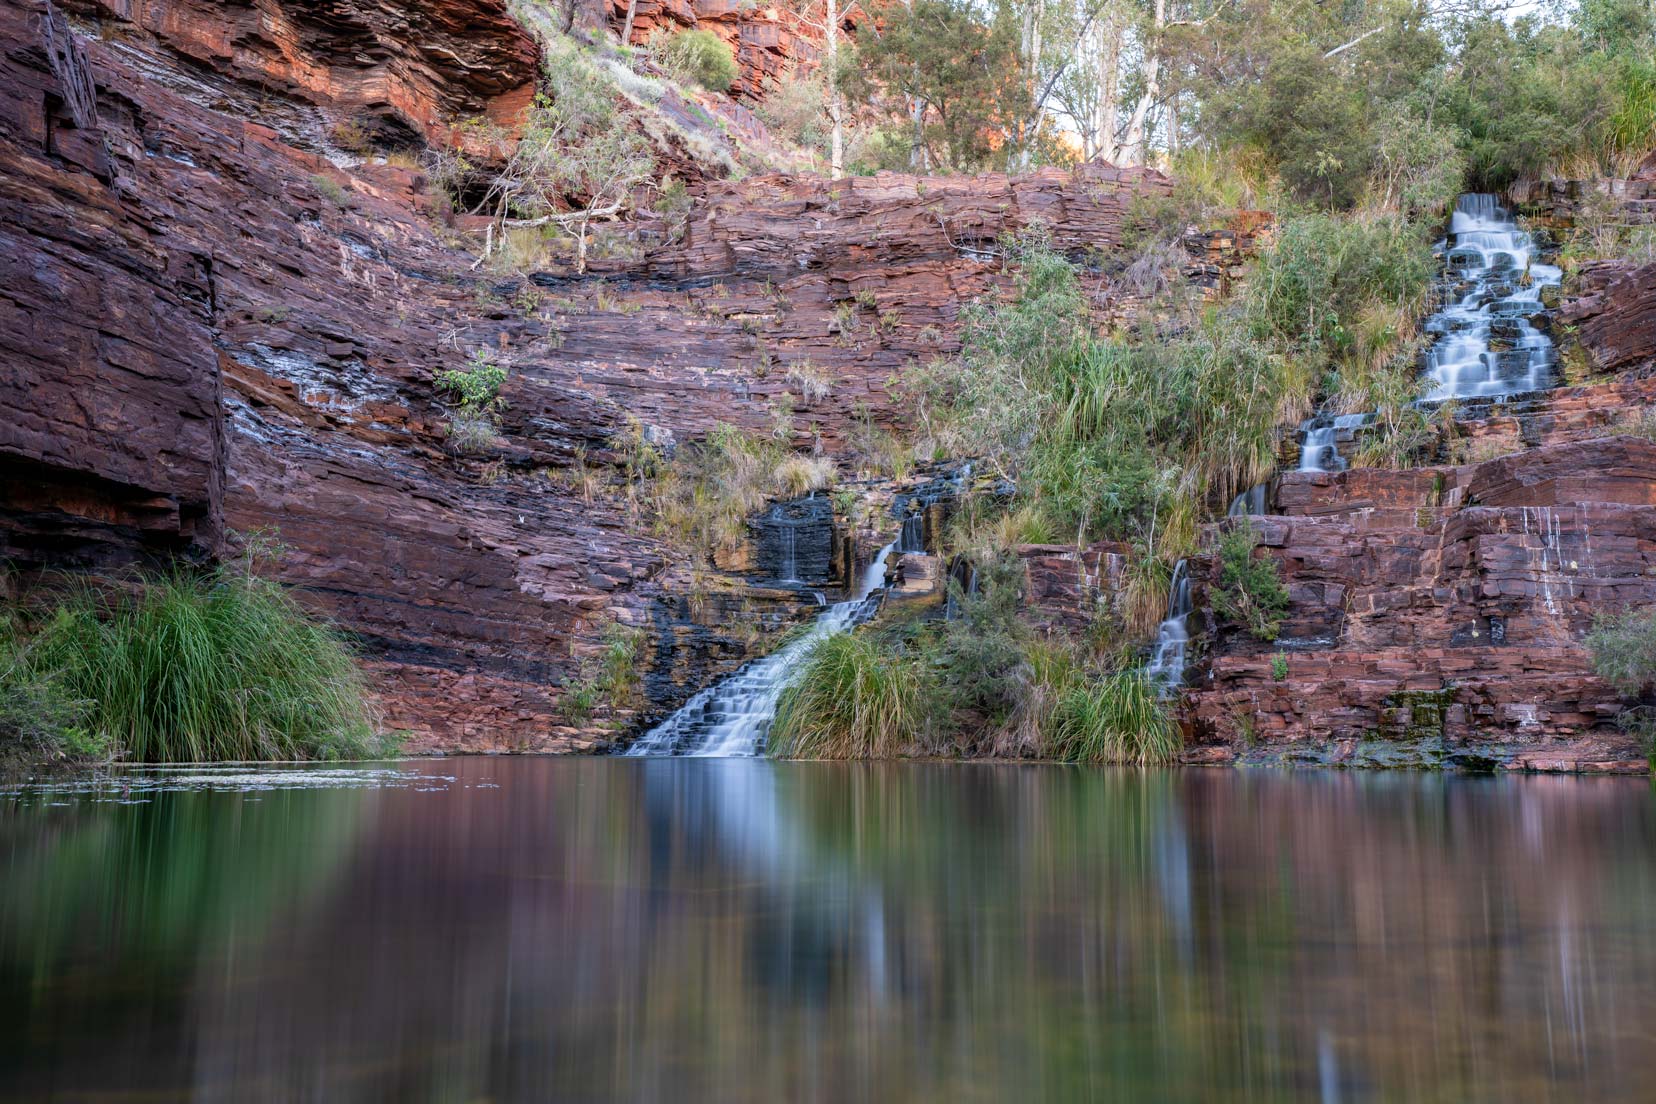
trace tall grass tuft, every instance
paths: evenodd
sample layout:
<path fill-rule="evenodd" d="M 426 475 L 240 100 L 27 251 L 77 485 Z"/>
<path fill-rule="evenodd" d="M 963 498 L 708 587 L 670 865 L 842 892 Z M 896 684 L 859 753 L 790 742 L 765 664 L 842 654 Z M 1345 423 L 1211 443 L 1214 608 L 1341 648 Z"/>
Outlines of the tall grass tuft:
<path fill-rule="evenodd" d="M 841 633 L 830 635 L 813 646 L 799 680 L 784 693 L 769 736 L 770 753 L 778 757 L 832 759 L 893 758 L 909 747 L 923 720 L 921 681 L 913 661 L 893 655 L 870 637 Z"/>
<path fill-rule="evenodd" d="M 1080 762 L 1108 762 L 1144 765 L 1169 763 L 1177 758 L 1182 748 L 1182 732 L 1152 682 L 1139 670 L 1127 669 L 1069 687 L 1059 699 L 1052 715 L 1050 753 L 1055 758 Z"/>
<path fill-rule="evenodd" d="M 18 662 L 18 673 L 50 686 L 63 699 L 79 703 L 77 724 L 136 760 L 152 762 L 362 758 L 384 752 L 362 673 L 339 633 L 311 617 L 276 583 L 226 567 L 202 574 L 178 571 L 139 585 L 133 593 L 82 586 L 70 592 L 29 641 Z"/>

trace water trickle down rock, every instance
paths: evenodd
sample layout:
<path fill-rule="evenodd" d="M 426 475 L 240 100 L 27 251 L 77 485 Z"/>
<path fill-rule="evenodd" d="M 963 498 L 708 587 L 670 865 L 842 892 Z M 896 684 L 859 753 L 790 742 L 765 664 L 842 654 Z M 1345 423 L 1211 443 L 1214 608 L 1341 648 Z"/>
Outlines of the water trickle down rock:
<path fill-rule="evenodd" d="M 685 706 L 640 738 L 627 752 L 628 756 L 754 757 L 761 754 L 782 693 L 800 671 L 813 645 L 827 635 L 854 627 L 869 619 L 879 608 L 888 559 L 896 545 L 888 543 L 865 570 L 851 597 L 828 608 L 802 635 L 771 654 L 742 667 L 730 677 L 697 693 Z"/>
<path fill-rule="evenodd" d="M 760 576 L 786 586 L 820 586 L 833 581 L 834 528 L 832 503 L 825 497 L 813 495 L 773 506 L 765 515 L 751 526 L 756 548 L 756 564 Z"/>
<path fill-rule="evenodd" d="M 1189 634 L 1187 621 L 1192 611 L 1192 594 L 1187 562 L 1181 558 L 1175 566 L 1170 586 L 1168 615 L 1159 626 L 1157 644 L 1145 674 L 1157 685 L 1164 697 L 1176 692 L 1183 683 Z"/>

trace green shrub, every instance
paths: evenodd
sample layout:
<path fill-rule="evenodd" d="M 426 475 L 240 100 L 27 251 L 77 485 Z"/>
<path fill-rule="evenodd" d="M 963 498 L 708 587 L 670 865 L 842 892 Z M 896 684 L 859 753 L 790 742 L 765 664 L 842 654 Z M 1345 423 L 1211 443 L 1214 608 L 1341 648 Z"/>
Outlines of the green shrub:
<path fill-rule="evenodd" d="M 1182 732 L 1154 683 L 1139 670 L 1129 668 L 1070 687 L 1059 699 L 1053 714 L 1050 753 L 1055 758 L 1080 762 L 1108 762 L 1146 765 L 1173 762 L 1182 750 Z"/>
<path fill-rule="evenodd" d="M 227 567 L 204 573 L 177 572 L 136 583 L 132 592 L 81 585 L 70 591 L 15 654 L 4 675 L 5 695 L 43 693 L 62 704 L 64 744 L 85 754 L 114 749 L 128 758 L 151 762 L 274 759 L 341 759 L 381 754 L 387 747 L 377 733 L 364 678 L 344 640 L 333 628 L 309 616 L 280 586 L 251 573 Z"/>
<path fill-rule="evenodd" d="M 1210 596 L 1213 608 L 1221 617 L 1241 625 L 1257 639 L 1271 641 L 1277 638 L 1282 618 L 1288 607 L 1289 596 L 1281 580 L 1279 567 L 1273 557 L 1254 557 L 1257 536 L 1249 522 L 1232 527 L 1221 536 L 1219 545 L 1220 579 Z"/>
<path fill-rule="evenodd" d="M 683 30 L 673 34 L 660 27 L 651 37 L 648 49 L 667 72 L 682 82 L 694 83 L 713 91 L 727 92 L 738 76 L 738 69 L 732 48 L 713 32 L 699 29 Z"/>
<path fill-rule="evenodd" d="M 770 754 L 781 757 L 833 759 L 894 758 L 909 748 L 925 719 L 921 680 L 913 660 L 895 653 L 867 635 L 835 633 L 813 645 L 798 681 L 784 692 L 769 735 Z"/>
<path fill-rule="evenodd" d="M 501 406 L 500 391 L 507 377 L 507 368 L 496 363 L 488 349 L 474 350 L 466 367 L 439 371 L 435 377 L 438 389 L 448 394 L 453 402 L 445 428 L 451 444 L 461 454 L 472 455 L 487 451 L 497 436 L 499 429 L 498 412 Z"/>
<path fill-rule="evenodd" d="M 1632 696 L 1639 694 L 1656 679 L 1656 604 L 1597 618 L 1585 641 L 1592 652 L 1595 671 L 1623 695 Z"/>
<path fill-rule="evenodd" d="M 1273 680 L 1279 682 L 1287 680 L 1289 670 L 1288 660 L 1285 653 L 1277 652 L 1271 658 L 1271 669 Z"/>

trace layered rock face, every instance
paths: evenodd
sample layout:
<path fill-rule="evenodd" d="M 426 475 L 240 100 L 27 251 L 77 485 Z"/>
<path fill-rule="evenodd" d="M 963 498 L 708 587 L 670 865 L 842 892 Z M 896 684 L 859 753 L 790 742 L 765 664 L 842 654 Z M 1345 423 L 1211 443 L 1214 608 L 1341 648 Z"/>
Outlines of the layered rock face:
<path fill-rule="evenodd" d="M 1225 753 L 1348 763 L 1491 763 L 1526 769 L 1639 770 L 1643 760 L 1634 740 L 1613 725 L 1624 705 L 1594 674 L 1581 640 L 1598 612 L 1656 600 L 1656 444 L 1625 436 L 1556 445 L 1461 468 L 1285 474 L 1277 490 L 1277 515 L 1254 519 L 1264 547 L 1281 565 L 1292 603 L 1279 640 L 1268 645 L 1217 625 L 1208 669 L 1190 696 L 1195 730 L 1203 742 L 1221 741 Z M 1275 652 L 1286 658 L 1286 676 L 1272 670 Z M 1402 741 L 1407 747 L 1376 745 L 1374 741 Z"/>
<path fill-rule="evenodd" d="M 1455 417 L 1456 447 L 1469 462 L 1407 471 L 1288 472 L 1277 478 L 1272 515 L 1254 519 L 1267 553 L 1279 563 L 1293 602 L 1279 641 L 1268 645 L 1209 622 L 1212 646 L 1189 699 L 1188 716 L 1199 760 L 1282 759 L 1362 765 L 1467 765 L 1546 770 L 1624 771 L 1647 766 L 1638 738 L 1615 723 L 1626 704 L 1594 673 L 1583 639 L 1598 614 L 1656 602 L 1656 447 L 1647 431 L 1656 405 L 1656 266 L 1589 266 L 1555 316 L 1575 328 L 1565 341 L 1566 373 L 1596 381 L 1463 405 Z"/>
<path fill-rule="evenodd" d="M 375 141 L 442 140 L 443 120 L 473 113 L 509 116 L 534 77 L 535 54 L 500 0 L 441 3 L 78 4 L 68 13 L 39 0 L 0 4 L 0 352 L 0 552 L 20 567 L 113 570 L 135 561 L 232 555 L 244 534 L 269 529 L 286 549 L 279 575 L 302 599 L 359 636 L 382 688 L 389 726 L 410 730 L 412 749 L 589 748 L 609 732 L 565 720 L 558 698 L 613 622 L 642 628 L 647 713 L 670 707 L 748 654 L 755 625 L 776 632 L 814 600 L 798 591 L 726 591 L 698 604 L 683 599 L 643 515 L 605 477 L 617 436 L 641 427 L 666 449 L 722 422 L 772 433 L 787 390 L 798 399 L 792 439 L 834 450 L 860 425 L 895 425 L 901 409 L 886 381 L 913 361 L 956 346 L 959 304 L 997 279 L 983 247 L 1040 217 L 1066 242 L 1113 243 L 1135 190 L 1167 187 L 1159 177 L 1099 171 L 955 184 L 900 178 L 836 183 L 776 177 L 718 189 L 681 237 L 583 275 L 491 276 L 442 238 L 424 209 L 418 172 L 343 158 L 327 142 L 341 121 L 384 120 Z M 433 377 L 482 351 L 510 366 L 502 437 L 477 459 L 451 453 Z M 1199 242 L 1192 266 L 1215 267 Z"/>

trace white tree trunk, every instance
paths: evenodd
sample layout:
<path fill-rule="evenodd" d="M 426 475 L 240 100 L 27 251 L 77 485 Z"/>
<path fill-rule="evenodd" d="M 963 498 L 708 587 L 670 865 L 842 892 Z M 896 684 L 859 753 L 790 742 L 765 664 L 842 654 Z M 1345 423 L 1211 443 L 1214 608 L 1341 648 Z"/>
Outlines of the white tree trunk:
<path fill-rule="evenodd" d="M 828 67 L 828 111 L 831 122 L 831 138 L 830 163 L 831 177 L 837 179 L 843 176 L 844 169 L 843 142 L 843 106 L 837 80 L 838 74 L 838 39 L 840 12 L 836 0 L 826 0 L 826 63 Z"/>
<path fill-rule="evenodd" d="M 629 0 L 627 11 L 620 39 L 622 45 L 630 46 L 632 33 L 636 12 L 638 0 Z"/>
<path fill-rule="evenodd" d="M 1112 154 L 1119 105 L 1120 58 L 1125 28 L 1118 8 L 1112 3 L 1106 17 L 1100 20 L 1097 29 L 1097 98 L 1094 106 L 1089 145 L 1084 151 L 1088 159 Z"/>
<path fill-rule="evenodd" d="M 1166 0 L 1155 0 L 1153 32 L 1146 38 L 1144 50 L 1144 88 L 1131 116 L 1122 140 L 1113 150 L 1109 160 L 1121 164 L 1142 164 L 1144 160 L 1145 121 L 1159 94 L 1160 40 L 1166 17 Z"/>

